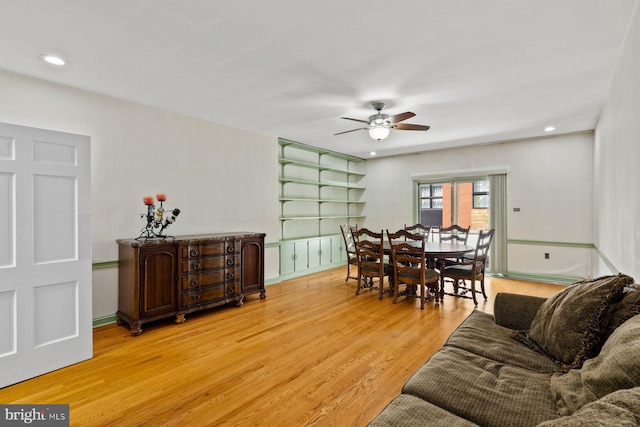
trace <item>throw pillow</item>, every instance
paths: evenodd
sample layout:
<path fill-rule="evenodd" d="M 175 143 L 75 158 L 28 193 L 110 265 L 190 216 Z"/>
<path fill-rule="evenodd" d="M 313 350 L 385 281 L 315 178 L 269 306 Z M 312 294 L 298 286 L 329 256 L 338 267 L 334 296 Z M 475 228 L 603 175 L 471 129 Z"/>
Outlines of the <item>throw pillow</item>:
<path fill-rule="evenodd" d="M 636 315 L 615 330 L 604 344 L 598 356 L 586 361 L 581 369 L 574 369 L 564 374 L 559 373 L 553 374 L 550 380 L 550 389 L 558 406 L 561 415 L 571 415 L 587 404 L 598 400 L 617 390 L 640 387 L 640 362 L 638 358 L 640 351 L 640 315 Z"/>
<path fill-rule="evenodd" d="M 613 276 L 605 276 L 589 281 L 577 282 L 551 297 L 540 306 L 527 333 L 527 338 L 543 351 L 561 365 L 564 370 L 580 368 L 585 360 L 595 355 L 599 351 L 604 334 L 605 322 L 610 318 L 609 311 L 622 298 L 624 287 L 634 282 L 631 277 L 621 274 Z"/>
<path fill-rule="evenodd" d="M 615 307 L 611 312 L 611 315 L 607 325 L 603 342 L 609 337 L 614 330 L 630 318 L 640 313 L 640 285 L 634 284 L 624 288 L 623 298 Z"/>

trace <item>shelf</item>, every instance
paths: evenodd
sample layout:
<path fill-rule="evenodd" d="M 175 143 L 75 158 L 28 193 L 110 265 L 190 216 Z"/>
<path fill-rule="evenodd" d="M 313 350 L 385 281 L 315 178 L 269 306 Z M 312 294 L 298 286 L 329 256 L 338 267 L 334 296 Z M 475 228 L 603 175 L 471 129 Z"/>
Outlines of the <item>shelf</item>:
<path fill-rule="evenodd" d="M 283 184 L 289 183 L 293 183 L 306 185 L 310 185 L 320 187 L 325 187 L 346 188 L 351 189 L 364 190 L 366 187 L 351 184 L 347 183 L 337 182 L 322 182 L 302 180 L 286 178 L 279 178 L 279 182 Z"/>
<path fill-rule="evenodd" d="M 282 202 L 302 202 L 325 203 L 331 203 L 354 204 L 365 204 L 365 202 L 361 201 L 346 200 L 330 199 L 320 199 L 298 198 L 280 198 L 279 200 Z"/>
<path fill-rule="evenodd" d="M 328 171 L 342 173 L 353 176 L 358 176 L 362 177 L 366 175 L 364 173 L 351 170 L 337 168 L 329 166 L 318 164 L 304 162 L 282 158 L 278 158 L 281 165 L 291 165 L 295 166 L 308 168 L 312 169 L 316 169 L 320 171 Z"/>
<path fill-rule="evenodd" d="M 361 218 L 365 217 L 361 215 L 354 215 L 344 216 L 340 215 L 338 216 L 311 216 L 289 217 L 280 217 L 279 219 L 280 221 L 299 220 L 315 220 L 336 219 L 340 219 Z"/>
<path fill-rule="evenodd" d="M 280 210 L 281 240 L 287 240 L 293 236 L 306 235 L 312 238 L 328 235 L 339 235 L 338 224 L 362 221 L 365 216 L 361 214 L 367 203 L 361 200 L 366 188 L 357 182 L 367 174 L 353 169 L 356 162 L 363 162 L 363 159 L 297 143 L 292 141 L 279 139 L 280 151 L 278 158 L 280 172 L 279 181 L 281 191 L 279 197 Z"/>
<path fill-rule="evenodd" d="M 342 239 L 342 238 L 341 234 L 338 234 L 334 233 L 332 234 L 316 235 L 302 236 L 293 238 L 283 239 L 279 241 L 280 244 L 301 241 L 307 241 L 316 239 L 329 238 L 338 238 Z"/>
<path fill-rule="evenodd" d="M 298 149 L 299 149 L 319 154 L 320 155 L 329 155 L 333 157 L 340 158 L 345 160 L 359 162 L 364 161 L 364 159 L 357 157 L 344 154 L 314 147 L 296 142 L 283 139 L 279 139 L 279 143 L 282 147 L 293 146 Z"/>

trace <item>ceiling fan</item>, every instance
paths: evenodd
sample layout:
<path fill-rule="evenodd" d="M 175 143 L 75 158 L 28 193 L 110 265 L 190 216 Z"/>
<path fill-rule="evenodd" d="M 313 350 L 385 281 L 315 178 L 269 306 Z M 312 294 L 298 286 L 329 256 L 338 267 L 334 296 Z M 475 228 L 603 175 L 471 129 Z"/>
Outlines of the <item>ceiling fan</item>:
<path fill-rule="evenodd" d="M 404 130 L 412 130 L 425 131 L 430 129 L 430 126 L 413 124 L 399 123 L 415 116 L 414 112 L 406 112 L 391 116 L 381 113 L 386 104 L 379 102 L 372 103 L 373 108 L 377 110 L 377 113 L 369 116 L 368 120 L 363 120 L 345 117 L 340 118 L 367 124 L 367 127 L 363 127 L 337 133 L 333 135 L 338 135 L 360 130 L 368 130 L 371 137 L 376 140 L 380 140 L 384 139 L 388 136 L 391 129 Z"/>

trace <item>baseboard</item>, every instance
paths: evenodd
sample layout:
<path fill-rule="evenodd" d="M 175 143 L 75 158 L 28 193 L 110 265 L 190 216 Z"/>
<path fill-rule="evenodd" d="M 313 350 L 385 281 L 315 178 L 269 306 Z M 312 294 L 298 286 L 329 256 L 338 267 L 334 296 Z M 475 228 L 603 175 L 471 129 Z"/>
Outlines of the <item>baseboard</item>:
<path fill-rule="evenodd" d="M 105 316 L 93 319 L 93 328 L 95 328 L 107 325 L 116 323 L 117 321 L 117 317 L 114 313 L 113 315 Z"/>
<path fill-rule="evenodd" d="M 585 278 L 574 277 L 560 276 L 547 275 L 541 274 L 535 274 L 519 272 L 508 271 L 505 277 L 512 279 L 517 279 L 537 282 L 554 284 L 569 285 Z"/>
<path fill-rule="evenodd" d="M 341 263 L 336 263 L 325 266 L 318 267 L 305 269 L 301 271 L 285 274 L 281 274 L 279 277 L 279 281 L 282 281 L 299 277 L 305 276 L 311 274 L 338 268 L 342 266 L 346 266 L 346 262 Z"/>

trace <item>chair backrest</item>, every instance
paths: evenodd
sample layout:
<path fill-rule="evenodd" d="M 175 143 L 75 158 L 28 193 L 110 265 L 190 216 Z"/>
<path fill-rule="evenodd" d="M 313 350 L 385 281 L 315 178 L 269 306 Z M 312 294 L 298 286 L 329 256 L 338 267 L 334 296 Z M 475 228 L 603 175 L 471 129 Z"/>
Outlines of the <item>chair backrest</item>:
<path fill-rule="evenodd" d="M 474 261 L 476 264 L 481 263 L 483 268 L 486 267 L 489 250 L 495 231 L 493 228 L 488 231 L 480 231 L 478 238 L 474 255 Z"/>
<path fill-rule="evenodd" d="M 391 259 L 394 266 L 395 276 L 399 283 L 413 284 L 424 283 L 426 265 L 425 248 L 426 236 L 413 233 L 405 229 L 400 230 L 395 233 L 391 233 L 387 230 L 388 239 L 391 250 Z"/>
<path fill-rule="evenodd" d="M 365 228 L 362 228 L 352 232 L 355 244 L 356 254 L 360 263 L 364 266 L 377 264 L 379 260 L 383 260 L 384 252 L 383 244 L 382 240 L 384 235 L 382 229 L 380 233 L 374 232 Z"/>
<path fill-rule="evenodd" d="M 423 236 L 424 236 L 428 241 L 431 230 L 431 226 L 426 226 L 422 224 L 418 223 L 412 226 L 407 226 L 405 223 L 404 230 L 411 232 L 411 233 Z"/>
<path fill-rule="evenodd" d="M 469 236 L 470 227 L 464 228 L 458 225 L 451 225 L 451 226 L 440 229 L 440 242 L 449 242 L 453 243 L 466 244 Z"/>
<path fill-rule="evenodd" d="M 348 257 L 352 257 L 356 255 L 355 240 L 354 242 L 353 232 L 357 230 L 357 225 L 353 226 L 347 224 L 343 225 L 340 225 L 340 228 Z"/>

